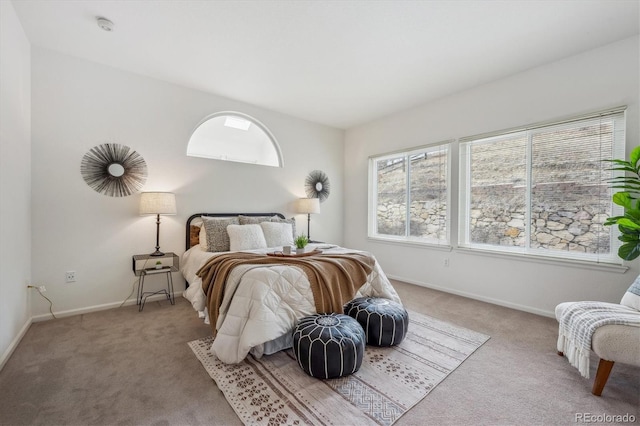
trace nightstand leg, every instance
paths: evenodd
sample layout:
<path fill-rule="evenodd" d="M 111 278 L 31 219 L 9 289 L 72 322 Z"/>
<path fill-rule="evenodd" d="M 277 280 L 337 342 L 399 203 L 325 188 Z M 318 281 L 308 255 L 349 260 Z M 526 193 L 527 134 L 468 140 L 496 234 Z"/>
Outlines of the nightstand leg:
<path fill-rule="evenodd" d="M 175 303 L 174 293 L 173 286 L 172 273 L 168 271 L 167 276 L 168 292 L 167 297 L 170 301 L 170 302 L 173 306 Z"/>
<path fill-rule="evenodd" d="M 137 305 L 141 305 L 142 301 L 143 288 L 144 284 L 144 275 L 140 275 L 138 280 L 137 297 L 136 301 Z"/>
<path fill-rule="evenodd" d="M 144 291 L 143 293 L 144 281 L 145 275 L 141 275 L 139 279 L 138 288 L 138 299 L 137 303 L 139 307 L 139 312 L 142 311 L 144 307 L 144 302 L 147 300 L 143 300 Z"/>

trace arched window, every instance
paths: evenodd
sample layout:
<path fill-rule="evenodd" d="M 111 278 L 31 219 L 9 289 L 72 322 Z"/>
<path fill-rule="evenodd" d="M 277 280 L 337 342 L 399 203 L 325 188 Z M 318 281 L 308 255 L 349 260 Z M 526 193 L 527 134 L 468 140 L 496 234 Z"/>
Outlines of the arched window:
<path fill-rule="evenodd" d="M 250 116 L 237 112 L 224 111 L 212 114 L 201 121 L 192 134 L 187 147 L 187 156 L 206 158 L 279 167 L 283 166 L 281 151 L 273 135 L 262 123 Z"/>

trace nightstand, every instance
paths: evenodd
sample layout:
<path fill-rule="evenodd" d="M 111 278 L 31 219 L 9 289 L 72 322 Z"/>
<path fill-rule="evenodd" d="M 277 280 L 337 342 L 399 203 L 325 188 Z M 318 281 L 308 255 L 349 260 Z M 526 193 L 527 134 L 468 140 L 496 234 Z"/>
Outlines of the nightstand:
<path fill-rule="evenodd" d="M 175 302 L 172 275 L 173 272 L 179 271 L 179 257 L 174 253 L 169 252 L 161 256 L 151 256 L 150 254 L 132 255 L 132 268 L 134 273 L 138 278 L 137 304 L 139 307 L 139 312 L 143 310 L 146 299 L 150 296 L 158 294 L 164 294 L 173 306 Z M 167 288 L 152 292 L 144 292 L 144 282 L 146 277 L 152 275 L 158 274 L 165 274 L 167 281 Z"/>

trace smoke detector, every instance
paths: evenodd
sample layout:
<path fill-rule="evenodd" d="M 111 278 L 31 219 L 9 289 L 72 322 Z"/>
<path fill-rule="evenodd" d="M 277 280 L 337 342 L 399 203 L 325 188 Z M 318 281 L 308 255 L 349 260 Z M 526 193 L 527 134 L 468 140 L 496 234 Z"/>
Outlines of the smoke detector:
<path fill-rule="evenodd" d="M 97 17 L 97 23 L 99 27 L 105 31 L 109 32 L 113 31 L 114 26 L 113 22 L 105 18 L 101 17 Z"/>

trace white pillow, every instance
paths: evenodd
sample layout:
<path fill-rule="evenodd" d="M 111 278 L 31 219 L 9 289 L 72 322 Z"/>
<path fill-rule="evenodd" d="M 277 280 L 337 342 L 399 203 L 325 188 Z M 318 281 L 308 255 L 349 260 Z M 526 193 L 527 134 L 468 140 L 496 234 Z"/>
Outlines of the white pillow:
<path fill-rule="evenodd" d="M 624 305 L 640 311 L 640 274 L 625 293 L 620 303 L 622 305 Z"/>
<path fill-rule="evenodd" d="M 227 225 L 227 232 L 229 236 L 230 244 L 230 250 L 235 251 L 259 249 L 268 247 L 262 229 L 260 225 Z"/>
<path fill-rule="evenodd" d="M 292 225 L 288 223 L 268 222 L 262 222 L 260 224 L 266 241 L 267 247 L 279 247 L 289 245 L 289 246 L 293 245 L 293 236 Z"/>

